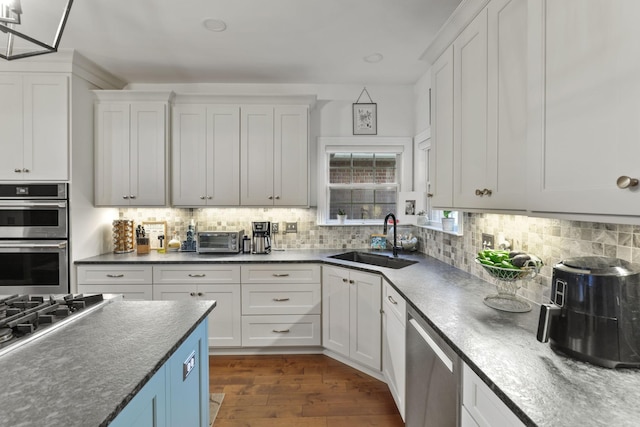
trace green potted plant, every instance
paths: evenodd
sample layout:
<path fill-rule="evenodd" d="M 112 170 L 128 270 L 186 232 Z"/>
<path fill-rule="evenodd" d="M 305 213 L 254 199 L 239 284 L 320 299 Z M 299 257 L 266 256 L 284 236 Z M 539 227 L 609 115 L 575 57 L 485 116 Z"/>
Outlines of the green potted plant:
<path fill-rule="evenodd" d="M 442 230 L 445 231 L 453 231 L 454 227 L 455 220 L 451 215 L 452 211 L 445 210 L 444 212 L 443 210 L 442 226 Z"/>
<path fill-rule="evenodd" d="M 347 216 L 345 211 L 341 208 L 337 210 L 339 211 L 338 212 L 337 216 L 339 224 L 344 224 Z"/>

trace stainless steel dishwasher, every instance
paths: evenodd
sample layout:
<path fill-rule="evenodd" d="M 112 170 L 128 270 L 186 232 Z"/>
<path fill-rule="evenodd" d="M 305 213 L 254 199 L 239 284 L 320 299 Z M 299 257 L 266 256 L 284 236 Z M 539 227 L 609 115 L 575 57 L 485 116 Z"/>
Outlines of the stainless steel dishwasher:
<path fill-rule="evenodd" d="M 459 410 L 459 392 L 462 367 L 460 358 L 446 343 L 412 308 L 408 307 L 406 370 L 407 379 L 406 386 L 406 427 L 454 427 L 458 426 Z"/>

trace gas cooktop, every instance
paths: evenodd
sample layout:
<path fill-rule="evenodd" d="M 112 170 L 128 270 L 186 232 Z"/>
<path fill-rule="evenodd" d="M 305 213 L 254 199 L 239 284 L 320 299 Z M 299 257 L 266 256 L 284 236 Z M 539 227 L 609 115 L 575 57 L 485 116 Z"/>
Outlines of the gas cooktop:
<path fill-rule="evenodd" d="M 73 320 L 96 309 L 109 302 L 102 294 L 79 295 L 17 295 L 0 296 L 0 355 L 4 354 Z"/>

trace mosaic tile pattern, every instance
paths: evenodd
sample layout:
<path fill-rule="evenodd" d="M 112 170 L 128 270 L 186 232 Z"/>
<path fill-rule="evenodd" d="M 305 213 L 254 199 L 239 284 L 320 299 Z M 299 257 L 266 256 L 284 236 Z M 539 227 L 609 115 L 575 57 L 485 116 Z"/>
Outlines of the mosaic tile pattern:
<path fill-rule="evenodd" d="M 502 231 L 513 249 L 529 252 L 539 256 L 545 264 L 538 276 L 528 281 L 521 281 L 522 287 L 517 293 L 536 303 L 546 302 L 549 294 L 553 265 L 565 258 L 578 256 L 599 255 L 615 257 L 640 264 L 640 226 L 528 217 L 515 215 L 477 214 L 464 213 L 464 236 L 457 236 L 419 227 L 406 226 L 397 228 L 400 234 L 412 233 L 418 237 L 420 251 L 490 282 L 496 281 L 474 262 L 477 251 L 482 247 L 481 233 L 497 234 Z M 244 229 L 246 234 L 251 235 L 251 221 L 268 221 L 280 223 L 284 230 L 283 222 L 297 222 L 298 233 L 281 234 L 275 235 L 274 248 L 287 249 L 369 249 L 371 233 L 382 233 L 382 226 L 320 226 L 316 225 L 317 209 L 257 208 L 206 208 L 178 209 L 166 208 L 162 209 L 120 209 L 120 218 L 132 219 L 137 223 L 143 221 L 166 221 L 169 236 L 177 234 L 180 240 L 185 240 L 187 226 L 192 218 L 196 221 L 197 230 L 229 230 Z"/>

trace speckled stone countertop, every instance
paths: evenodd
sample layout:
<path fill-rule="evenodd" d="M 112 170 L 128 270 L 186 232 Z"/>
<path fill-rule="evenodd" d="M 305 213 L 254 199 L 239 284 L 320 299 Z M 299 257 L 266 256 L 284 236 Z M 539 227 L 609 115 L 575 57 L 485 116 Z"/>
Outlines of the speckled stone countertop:
<path fill-rule="evenodd" d="M 215 306 L 215 301 L 113 301 L 98 309 L 3 355 L 0 359 L 0 425 L 15 427 L 50 426 L 73 426 L 82 427 L 107 425 L 127 404 L 169 358 L 200 322 L 204 320 Z"/>
<path fill-rule="evenodd" d="M 529 313 L 509 313 L 493 309 L 483 303 L 483 297 L 496 292 L 493 285 L 451 266 L 421 254 L 409 255 L 402 253 L 401 257 L 419 261 L 419 263 L 399 270 L 395 270 L 327 258 L 341 250 L 289 250 L 266 255 L 232 255 L 216 256 L 191 253 L 173 253 L 138 256 L 134 254 L 108 254 L 79 261 L 75 264 L 130 263 L 212 263 L 319 262 L 381 273 L 452 347 L 471 368 L 477 373 L 527 426 L 637 426 L 640 422 L 640 369 L 611 370 L 568 358 L 551 350 L 548 344 L 542 344 L 535 339 L 539 310 L 536 306 Z"/>

